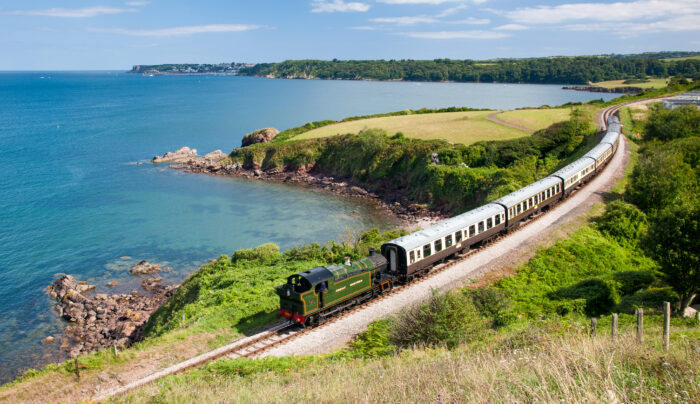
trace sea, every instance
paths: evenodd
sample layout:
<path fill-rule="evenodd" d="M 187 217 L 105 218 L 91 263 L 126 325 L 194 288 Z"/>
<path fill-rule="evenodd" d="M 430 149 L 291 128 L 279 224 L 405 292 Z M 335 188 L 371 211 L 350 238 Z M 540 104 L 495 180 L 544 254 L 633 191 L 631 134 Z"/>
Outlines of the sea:
<path fill-rule="evenodd" d="M 322 242 L 337 239 L 351 229 L 388 228 L 396 224 L 372 203 L 287 185 L 186 173 L 150 163 L 151 157 L 186 146 L 197 149 L 200 155 L 220 148 L 226 153 L 239 145 L 244 134 L 263 127 L 289 128 L 312 121 L 400 110 L 457 106 L 503 109 L 610 98 L 614 95 L 564 90 L 556 85 L 291 80 L 207 75 L 150 77 L 111 71 L 91 72 L 0 72 L 0 382 L 7 382 L 28 369 L 66 358 L 55 343 L 41 344 L 46 336 L 60 336 L 65 325 L 56 315 L 45 289 L 61 272 L 98 286 L 96 292 L 127 293 L 138 287 L 140 281 L 127 270 L 141 259 L 171 267 L 174 271 L 162 274 L 165 282 L 179 282 L 210 259 L 272 241 L 284 249 L 313 241 Z M 120 282 L 115 288 L 106 287 L 111 280 Z"/>

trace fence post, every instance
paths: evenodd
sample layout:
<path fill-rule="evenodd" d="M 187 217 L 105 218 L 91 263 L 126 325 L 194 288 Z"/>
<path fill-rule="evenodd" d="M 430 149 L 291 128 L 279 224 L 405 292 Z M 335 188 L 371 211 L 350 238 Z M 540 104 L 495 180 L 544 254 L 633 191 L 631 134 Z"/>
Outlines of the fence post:
<path fill-rule="evenodd" d="M 611 335 L 613 340 L 617 339 L 618 333 L 618 314 L 613 312 L 612 317 L 612 326 Z"/>
<path fill-rule="evenodd" d="M 186 326 L 185 325 L 186 320 L 185 315 L 183 312 L 182 317 L 182 327 Z"/>
<path fill-rule="evenodd" d="M 77 356 L 75 359 L 74 357 L 75 372 L 78 379 L 80 379 L 79 366 Z"/>
<path fill-rule="evenodd" d="M 671 314 L 670 309 L 670 302 L 664 302 L 663 305 L 664 316 L 663 331 L 663 346 L 665 350 L 669 350 L 670 340 L 670 318 Z"/>
<path fill-rule="evenodd" d="M 114 353 L 115 357 L 118 357 L 118 351 L 117 346 L 115 341 L 113 345 L 114 349 Z"/>
<path fill-rule="evenodd" d="M 637 341 L 641 343 L 643 340 L 643 308 L 638 308 L 637 311 L 637 330 L 636 328 L 637 334 Z"/>
<path fill-rule="evenodd" d="M 597 319 L 598 318 L 594 317 L 592 318 L 591 319 L 591 336 L 594 337 L 597 335 Z"/>

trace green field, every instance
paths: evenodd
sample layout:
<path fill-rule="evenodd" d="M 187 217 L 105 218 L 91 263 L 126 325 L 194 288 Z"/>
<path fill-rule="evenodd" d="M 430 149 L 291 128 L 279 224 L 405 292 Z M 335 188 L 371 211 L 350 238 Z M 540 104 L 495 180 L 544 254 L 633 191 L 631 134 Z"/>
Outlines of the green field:
<path fill-rule="evenodd" d="M 683 57 L 673 58 L 667 58 L 661 59 L 662 61 L 669 62 L 687 60 L 700 60 L 700 55 L 696 56 Z"/>
<path fill-rule="evenodd" d="M 648 80 L 650 81 L 645 83 L 623 84 L 624 80 L 615 80 L 593 83 L 593 86 L 607 88 L 629 87 L 648 88 L 653 88 L 653 89 L 666 87 L 668 83 L 669 78 L 654 78 Z"/>
<path fill-rule="evenodd" d="M 570 116 L 570 109 L 566 108 L 558 108 L 554 109 L 529 109 L 505 111 L 497 114 L 493 117 L 514 125 L 520 126 L 528 129 L 534 131 L 545 128 L 555 123 L 568 120 Z"/>
<path fill-rule="evenodd" d="M 542 129 L 554 122 L 568 119 L 569 109 L 544 109 L 542 110 L 531 110 L 509 111 L 502 113 L 495 111 L 474 111 L 408 115 L 372 118 L 334 124 L 311 130 L 294 138 L 297 139 L 307 139 L 334 136 L 339 134 L 356 133 L 368 128 L 382 128 L 390 134 L 401 132 L 408 137 L 424 139 L 444 139 L 454 143 L 471 144 L 478 141 L 487 140 L 503 140 L 527 136 L 530 132 L 491 121 L 487 117 L 495 112 L 498 119 L 532 130 Z"/>

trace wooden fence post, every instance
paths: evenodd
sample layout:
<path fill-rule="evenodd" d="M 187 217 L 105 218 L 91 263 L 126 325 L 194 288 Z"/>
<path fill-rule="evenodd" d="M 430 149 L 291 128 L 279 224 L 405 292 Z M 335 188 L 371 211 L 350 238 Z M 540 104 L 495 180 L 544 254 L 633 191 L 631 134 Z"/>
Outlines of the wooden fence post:
<path fill-rule="evenodd" d="M 670 302 L 664 302 L 663 305 L 664 316 L 663 331 L 663 346 L 665 350 L 669 350 L 670 340 L 670 318 L 671 314 L 670 307 Z"/>
<path fill-rule="evenodd" d="M 80 379 L 79 366 L 77 356 L 75 359 L 74 357 L 75 372 L 78 379 Z"/>
<path fill-rule="evenodd" d="M 611 335 L 613 340 L 617 339 L 618 333 L 618 314 L 616 313 L 612 313 L 612 324 Z"/>
<path fill-rule="evenodd" d="M 643 340 L 643 308 L 638 308 L 637 311 L 637 330 L 636 328 L 637 334 L 637 341 L 641 343 Z"/>
<path fill-rule="evenodd" d="M 115 341 L 113 345 L 114 349 L 114 353 L 115 357 L 118 357 L 118 351 L 117 346 Z"/>
<path fill-rule="evenodd" d="M 597 335 L 597 319 L 598 318 L 594 317 L 592 318 L 591 319 L 591 336 L 594 337 Z"/>

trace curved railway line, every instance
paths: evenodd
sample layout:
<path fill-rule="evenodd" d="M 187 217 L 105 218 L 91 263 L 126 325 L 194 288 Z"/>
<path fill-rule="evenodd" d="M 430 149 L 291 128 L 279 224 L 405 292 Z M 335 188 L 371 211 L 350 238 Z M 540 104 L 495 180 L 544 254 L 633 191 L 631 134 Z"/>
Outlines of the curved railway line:
<path fill-rule="evenodd" d="M 545 212 L 540 212 L 507 234 L 477 248 L 456 256 L 444 263 L 436 265 L 425 275 L 404 284 L 397 285 L 392 289 L 364 303 L 349 308 L 314 327 L 305 328 L 289 322 L 279 323 L 257 334 L 240 339 L 232 343 L 163 369 L 143 378 L 99 394 L 94 400 L 98 401 L 136 389 L 159 379 L 220 358 L 249 358 L 256 357 L 274 348 L 310 332 L 328 327 L 342 319 L 369 306 L 386 299 L 406 289 L 420 284 L 486 249 L 510 239 L 513 235 L 529 228 L 534 223 L 554 210 L 562 201 Z M 635 101 L 609 107 L 599 112 L 598 117 L 600 130 L 605 130 L 607 119 L 618 111 L 622 107 Z M 580 187 L 572 196 L 576 195 L 582 188 L 589 186 L 593 179 Z M 606 166 L 602 173 L 609 168 Z"/>

